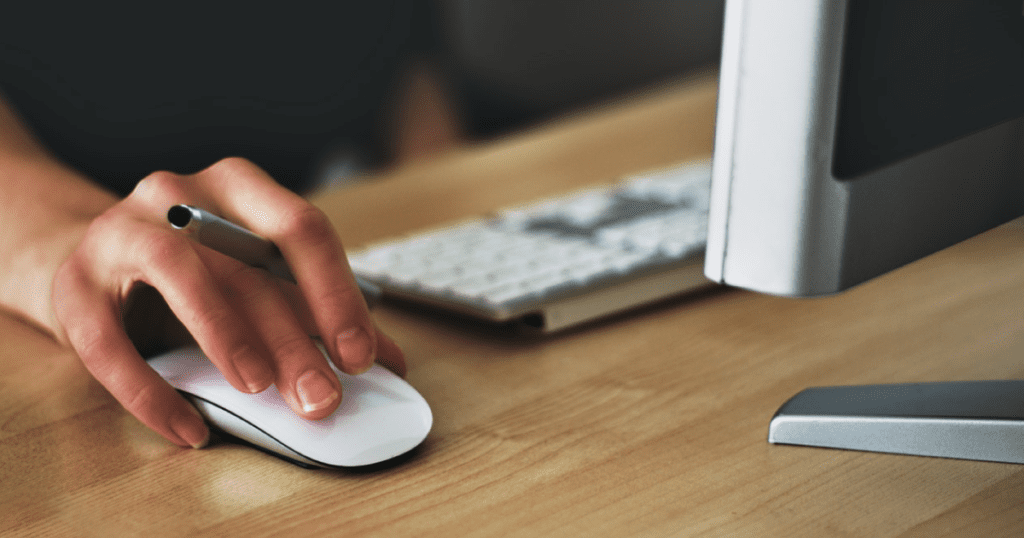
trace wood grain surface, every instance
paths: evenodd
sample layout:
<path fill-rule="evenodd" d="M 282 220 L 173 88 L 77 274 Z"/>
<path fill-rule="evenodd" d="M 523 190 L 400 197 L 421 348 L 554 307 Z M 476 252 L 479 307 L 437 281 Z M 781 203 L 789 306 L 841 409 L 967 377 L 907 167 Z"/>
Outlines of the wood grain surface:
<path fill-rule="evenodd" d="M 376 311 L 377 322 L 403 346 L 410 364 L 408 379 L 431 403 L 435 426 L 422 448 L 392 464 L 356 471 L 308 471 L 246 447 L 221 442 L 199 451 L 172 447 L 129 415 L 87 374 L 75 355 L 12 316 L 0 315 L 0 536 L 821 536 L 860 537 L 1020 536 L 1024 527 L 1024 466 L 768 445 L 767 422 L 780 404 L 806 386 L 936 380 L 1009 379 L 1024 376 L 1024 265 L 1024 223 L 1016 221 L 842 294 L 825 299 L 788 300 L 721 288 L 667 301 L 551 337 L 531 337 L 434 311 L 386 305 Z M 713 78 L 700 78 L 568 117 L 519 135 L 459 150 L 441 159 L 383 173 L 380 178 L 316 197 L 350 247 L 367 242 L 704 155 L 712 150 L 715 89 Z"/>

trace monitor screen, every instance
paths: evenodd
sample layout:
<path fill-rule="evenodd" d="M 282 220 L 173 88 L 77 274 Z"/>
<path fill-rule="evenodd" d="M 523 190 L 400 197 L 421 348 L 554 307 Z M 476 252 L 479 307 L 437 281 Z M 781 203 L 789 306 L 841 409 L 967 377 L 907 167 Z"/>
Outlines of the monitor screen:
<path fill-rule="evenodd" d="M 975 132 L 1024 115 L 1024 7 L 1018 0 L 986 1 L 924 1 L 854 0 L 849 4 L 843 50 L 836 144 L 832 170 L 839 179 L 852 179 Z"/>

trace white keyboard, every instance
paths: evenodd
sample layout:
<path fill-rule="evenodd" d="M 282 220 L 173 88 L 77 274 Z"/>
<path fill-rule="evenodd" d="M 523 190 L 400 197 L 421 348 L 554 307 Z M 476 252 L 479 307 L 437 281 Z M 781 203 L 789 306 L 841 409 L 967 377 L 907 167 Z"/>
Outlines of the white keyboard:
<path fill-rule="evenodd" d="M 706 243 L 710 169 L 710 161 L 692 161 L 678 167 L 626 178 L 615 184 L 594 188 L 499 211 L 495 214 L 379 243 L 349 254 L 349 262 L 356 275 L 381 287 L 385 296 L 396 296 L 499 322 L 515 321 L 542 332 L 555 331 L 710 284 L 703 276 L 703 255 Z"/>

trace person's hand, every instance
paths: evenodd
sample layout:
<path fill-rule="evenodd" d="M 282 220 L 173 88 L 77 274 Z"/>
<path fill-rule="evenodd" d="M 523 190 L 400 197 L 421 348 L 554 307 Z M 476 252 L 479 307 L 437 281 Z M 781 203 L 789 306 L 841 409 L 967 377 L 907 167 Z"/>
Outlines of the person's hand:
<path fill-rule="evenodd" d="M 341 401 L 341 386 L 309 335 L 319 335 L 334 364 L 345 373 L 360 374 L 376 360 L 404 376 L 405 364 L 401 350 L 374 326 L 347 263 L 340 240 L 325 215 L 307 201 L 277 184 L 253 163 L 232 157 L 190 177 L 161 171 L 144 178 L 130 195 L 93 220 L 80 244 L 58 270 L 53 285 L 53 308 L 64 338 L 74 347 L 91 373 L 129 412 L 167 439 L 182 446 L 203 446 L 209 433 L 195 409 L 145 363 L 124 328 L 124 312 L 134 290 L 146 285 L 154 288 L 207 355 L 237 390 L 259 393 L 274 383 L 291 408 L 302 417 L 319 420 L 334 411 Z M 269 239 L 279 247 L 298 282 L 296 286 L 202 246 L 167 225 L 166 210 L 177 203 L 201 207 Z"/>

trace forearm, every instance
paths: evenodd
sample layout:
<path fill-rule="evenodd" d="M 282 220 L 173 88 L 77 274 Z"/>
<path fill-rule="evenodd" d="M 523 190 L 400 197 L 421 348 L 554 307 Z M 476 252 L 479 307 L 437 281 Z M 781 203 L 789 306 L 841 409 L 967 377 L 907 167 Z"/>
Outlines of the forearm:
<path fill-rule="evenodd" d="M 115 203 L 118 198 L 59 161 L 40 145 L 8 106 L 0 98 L 0 227 L 3 231 L 0 235 L 0 307 L 11 311 L 37 324 L 63 340 L 63 336 L 54 318 L 51 303 L 53 278 L 57 269 L 76 247 L 90 221 Z"/>

